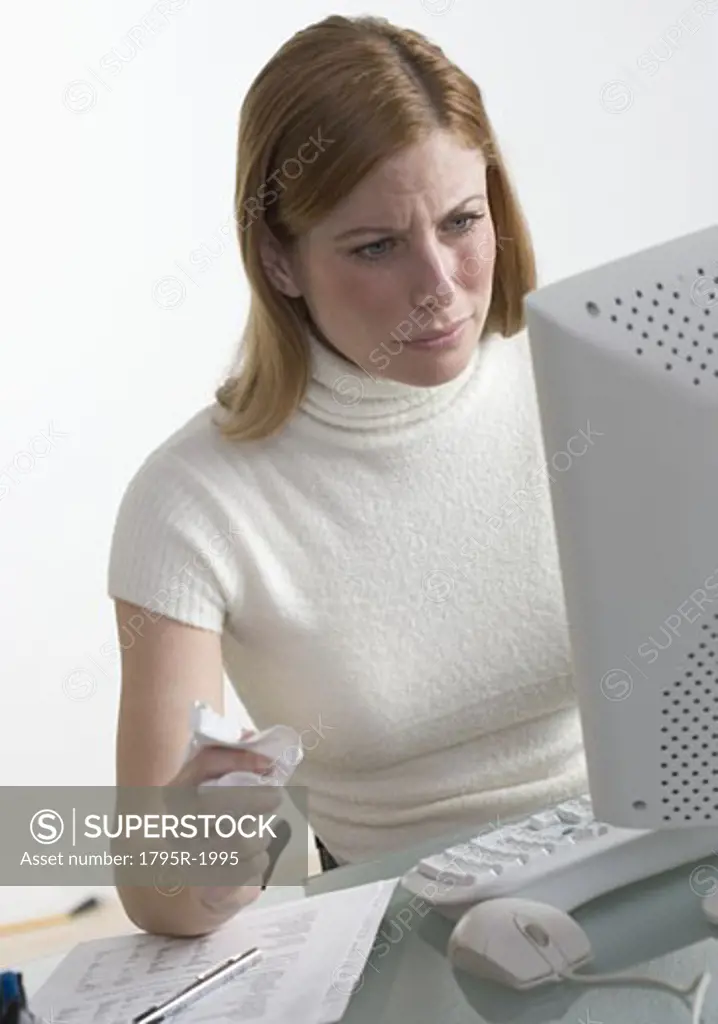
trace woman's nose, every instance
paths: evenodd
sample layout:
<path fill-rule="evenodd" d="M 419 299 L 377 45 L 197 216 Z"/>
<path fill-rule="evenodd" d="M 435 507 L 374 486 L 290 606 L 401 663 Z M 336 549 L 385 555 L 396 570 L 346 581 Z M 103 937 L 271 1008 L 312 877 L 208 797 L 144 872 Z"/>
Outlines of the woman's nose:
<path fill-rule="evenodd" d="M 413 306 L 440 307 L 450 307 L 456 294 L 456 276 L 453 256 L 452 252 L 441 252 L 437 246 L 428 245 L 415 257 L 411 271 L 410 300 Z"/>

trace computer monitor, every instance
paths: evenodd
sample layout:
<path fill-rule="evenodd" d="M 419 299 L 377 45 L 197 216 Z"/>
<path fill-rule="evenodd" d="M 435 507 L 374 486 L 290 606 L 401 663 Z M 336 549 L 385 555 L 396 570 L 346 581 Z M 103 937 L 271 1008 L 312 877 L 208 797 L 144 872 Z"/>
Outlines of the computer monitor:
<path fill-rule="evenodd" d="M 635 253 L 539 289 L 526 296 L 525 308 L 546 459 L 546 484 L 551 494 L 592 800 L 597 818 L 619 826 L 655 829 L 717 824 L 718 818 L 718 226 Z"/>

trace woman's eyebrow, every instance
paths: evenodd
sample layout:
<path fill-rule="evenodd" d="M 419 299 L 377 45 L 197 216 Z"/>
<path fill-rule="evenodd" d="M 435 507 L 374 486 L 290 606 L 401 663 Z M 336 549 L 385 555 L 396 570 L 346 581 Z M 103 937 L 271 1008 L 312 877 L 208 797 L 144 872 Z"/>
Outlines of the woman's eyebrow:
<path fill-rule="evenodd" d="M 356 227 L 340 233 L 334 237 L 334 241 L 345 240 L 353 236 L 371 233 L 391 233 L 397 229 L 391 226 L 363 226 L 361 227 Z M 481 200 L 485 200 L 485 194 L 479 193 L 465 198 L 440 218 L 442 221 L 459 210 L 469 202 L 477 199 Z"/>

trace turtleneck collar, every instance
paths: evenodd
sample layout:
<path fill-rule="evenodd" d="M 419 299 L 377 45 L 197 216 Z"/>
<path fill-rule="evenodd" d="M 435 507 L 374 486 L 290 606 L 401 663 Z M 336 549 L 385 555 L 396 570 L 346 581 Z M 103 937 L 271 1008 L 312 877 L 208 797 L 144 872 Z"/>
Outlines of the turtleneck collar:
<path fill-rule="evenodd" d="M 327 425 L 363 434 L 390 431 L 431 418 L 452 402 L 474 376 L 479 362 L 479 351 L 482 343 L 478 343 L 470 361 L 457 377 L 443 384 L 425 387 L 408 384 L 384 378 L 347 360 L 320 341 L 313 331 L 309 330 L 307 336 L 309 345 L 311 378 L 301 407 L 308 416 Z"/>

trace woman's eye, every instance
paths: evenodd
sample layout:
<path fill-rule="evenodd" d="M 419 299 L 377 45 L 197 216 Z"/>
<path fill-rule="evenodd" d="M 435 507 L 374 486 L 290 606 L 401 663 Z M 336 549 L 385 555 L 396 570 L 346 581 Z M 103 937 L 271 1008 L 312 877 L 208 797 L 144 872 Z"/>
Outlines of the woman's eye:
<path fill-rule="evenodd" d="M 459 232 L 462 233 L 472 229 L 473 225 L 483 219 L 484 214 L 467 213 L 458 216 L 451 222 L 455 224 L 458 222 L 464 222 L 464 226 L 459 228 Z"/>
<path fill-rule="evenodd" d="M 352 251 L 353 255 L 369 261 L 379 259 L 389 251 L 386 247 L 392 245 L 392 239 L 381 239 L 360 247 Z M 470 232 L 476 223 L 480 221 L 485 217 L 485 213 L 467 213 L 456 216 L 450 223 L 458 234 L 465 234 Z"/>
<path fill-rule="evenodd" d="M 383 239 L 368 244 L 353 251 L 355 255 L 362 257 L 371 259 L 383 255 L 386 250 L 377 253 L 376 248 L 390 243 L 390 239 Z"/>

